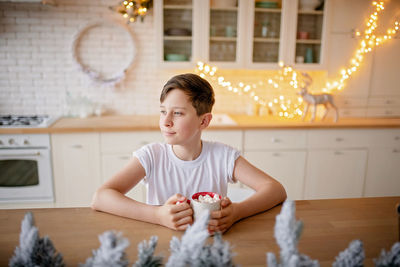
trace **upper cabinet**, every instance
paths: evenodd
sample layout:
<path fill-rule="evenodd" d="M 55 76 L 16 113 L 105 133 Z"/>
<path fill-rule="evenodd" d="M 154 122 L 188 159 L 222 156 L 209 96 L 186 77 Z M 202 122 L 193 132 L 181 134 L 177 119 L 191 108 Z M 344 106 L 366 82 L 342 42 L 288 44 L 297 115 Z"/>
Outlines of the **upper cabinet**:
<path fill-rule="evenodd" d="M 155 0 L 155 18 L 158 52 L 157 57 L 160 65 L 174 68 L 185 67 L 191 67 L 199 60 L 226 68 L 276 68 L 279 61 L 305 68 L 321 68 L 324 62 L 327 16 L 326 17 L 329 0 L 274 0 L 262 1 L 256 0 Z"/>

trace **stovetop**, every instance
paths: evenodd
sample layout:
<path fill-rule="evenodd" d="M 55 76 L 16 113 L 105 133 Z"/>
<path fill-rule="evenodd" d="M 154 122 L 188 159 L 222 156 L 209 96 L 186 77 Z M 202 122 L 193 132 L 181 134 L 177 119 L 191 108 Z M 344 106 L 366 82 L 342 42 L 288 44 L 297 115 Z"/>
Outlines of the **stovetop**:
<path fill-rule="evenodd" d="M 42 128 L 50 126 L 57 118 L 53 116 L 47 115 L 0 115 L 0 128 Z"/>

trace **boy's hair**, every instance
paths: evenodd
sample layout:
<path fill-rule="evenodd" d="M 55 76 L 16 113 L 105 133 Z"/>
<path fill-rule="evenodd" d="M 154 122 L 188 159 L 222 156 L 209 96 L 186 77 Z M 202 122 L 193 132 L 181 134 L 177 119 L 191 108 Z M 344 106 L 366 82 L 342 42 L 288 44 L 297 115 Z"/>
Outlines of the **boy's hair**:
<path fill-rule="evenodd" d="M 196 109 L 197 117 L 206 113 L 210 113 L 215 102 L 214 96 L 214 92 L 212 87 L 208 81 L 195 74 L 187 73 L 185 74 L 177 75 L 171 78 L 164 86 L 160 96 L 160 102 L 162 103 L 166 97 L 169 92 L 175 89 L 179 89 L 183 91 L 188 97 L 193 106 Z"/>

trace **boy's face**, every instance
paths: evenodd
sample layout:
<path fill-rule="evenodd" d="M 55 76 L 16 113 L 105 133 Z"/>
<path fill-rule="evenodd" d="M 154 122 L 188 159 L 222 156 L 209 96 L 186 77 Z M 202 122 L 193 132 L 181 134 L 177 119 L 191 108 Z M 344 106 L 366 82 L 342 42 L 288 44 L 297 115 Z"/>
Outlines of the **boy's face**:
<path fill-rule="evenodd" d="M 204 115 L 198 116 L 195 109 L 190 101 L 188 96 L 181 90 L 177 89 L 173 89 L 168 94 L 160 106 L 160 116 L 159 125 L 162 133 L 167 143 L 174 145 L 194 144 L 200 140 L 201 136 L 201 130 L 204 129 Z"/>

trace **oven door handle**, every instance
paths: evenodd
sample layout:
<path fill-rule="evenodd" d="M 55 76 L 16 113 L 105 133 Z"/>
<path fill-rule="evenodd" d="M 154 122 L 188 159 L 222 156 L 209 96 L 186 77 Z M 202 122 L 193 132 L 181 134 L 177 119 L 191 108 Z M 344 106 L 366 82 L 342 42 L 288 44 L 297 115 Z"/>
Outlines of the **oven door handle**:
<path fill-rule="evenodd" d="M 22 154 L 24 153 L 18 154 L 0 154 L 1 157 L 15 157 L 30 156 L 39 156 L 42 154 L 39 151 L 35 153 L 28 153 Z"/>

